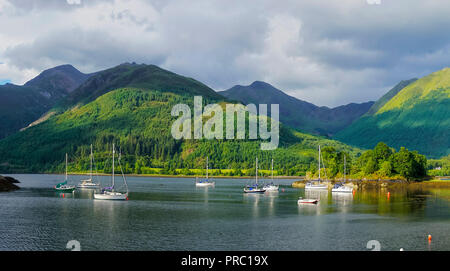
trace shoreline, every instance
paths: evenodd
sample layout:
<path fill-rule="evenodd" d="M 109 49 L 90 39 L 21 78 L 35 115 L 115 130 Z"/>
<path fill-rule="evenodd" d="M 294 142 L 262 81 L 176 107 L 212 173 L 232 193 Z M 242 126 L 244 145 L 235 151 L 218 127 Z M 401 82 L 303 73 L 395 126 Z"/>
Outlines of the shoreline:
<path fill-rule="evenodd" d="M 196 177 L 201 178 L 205 178 L 205 175 L 174 175 L 152 174 L 125 174 L 126 177 L 147 177 L 178 178 L 191 178 L 195 179 Z M 255 176 L 209 176 L 210 179 L 250 179 L 255 178 Z M 303 180 L 307 177 L 303 176 L 274 176 L 274 179 L 291 179 L 296 180 L 300 179 Z M 38 174 L 59 175 L 63 175 L 66 173 L 10 173 L 13 174 Z M 81 173 L 71 172 L 67 175 L 76 175 L 89 176 L 91 173 Z M 96 173 L 92 176 L 112 176 L 112 174 L 102 173 Z M 258 177 L 261 179 L 271 179 L 271 175 L 266 177 Z M 118 175 L 120 174 L 116 174 L 116 176 Z"/>
<path fill-rule="evenodd" d="M 347 184 L 354 187 L 355 189 L 376 188 L 395 188 L 408 187 L 412 187 L 443 188 L 450 188 L 450 180 L 432 179 L 431 180 L 413 181 L 408 182 L 403 180 L 347 180 Z M 307 180 L 302 180 L 300 181 L 296 181 L 292 183 L 292 187 L 297 188 L 304 188 Z M 324 181 L 321 183 L 327 184 L 330 189 L 336 183 L 341 181 L 339 180 L 333 180 L 331 181 Z"/>

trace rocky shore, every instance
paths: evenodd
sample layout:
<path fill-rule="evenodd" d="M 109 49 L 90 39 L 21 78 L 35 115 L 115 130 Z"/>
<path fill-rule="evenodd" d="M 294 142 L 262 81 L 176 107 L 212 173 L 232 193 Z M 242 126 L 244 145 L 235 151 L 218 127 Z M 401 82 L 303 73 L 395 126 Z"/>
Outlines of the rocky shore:
<path fill-rule="evenodd" d="M 20 183 L 19 181 L 11 177 L 3 176 L 0 175 L 0 192 L 5 192 L 12 191 L 20 189 L 20 187 L 14 184 L 19 183 Z"/>

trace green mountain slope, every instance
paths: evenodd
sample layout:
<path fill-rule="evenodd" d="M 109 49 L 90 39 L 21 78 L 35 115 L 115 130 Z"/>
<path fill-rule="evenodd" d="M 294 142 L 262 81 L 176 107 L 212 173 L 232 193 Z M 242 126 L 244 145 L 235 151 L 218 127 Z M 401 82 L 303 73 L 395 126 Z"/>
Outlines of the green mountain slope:
<path fill-rule="evenodd" d="M 373 114 L 364 116 L 347 128 L 337 134 L 335 138 L 349 144 L 365 148 L 373 148 L 380 140 L 396 148 L 403 146 L 434 158 L 450 154 L 450 68 L 445 68 L 443 70 L 433 73 L 410 84 L 400 91 Z"/>
<path fill-rule="evenodd" d="M 142 168 L 160 168 L 168 171 L 183 168 L 204 168 L 205 158 L 209 156 L 212 168 L 252 168 L 256 154 L 260 157 L 261 167 L 269 167 L 270 159 L 274 158 L 279 167 L 287 174 L 304 174 L 311 164 L 315 165 L 317 144 L 331 146 L 355 155 L 359 150 L 333 140 L 324 139 L 319 137 L 295 132 L 283 126 L 280 129 L 281 145 L 276 151 L 261 151 L 259 140 L 174 140 L 170 132 L 172 123 L 176 119 L 169 114 L 174 104 L 185 103 L 192 107 L 194 95 L 205 93 L 204 102 L 224 102 L 223 97 L 211 92 L 209 88 L 191 79 L 172 74 L 173 80 L 166 78 L 167 85 L 160 86 L 160 77 L 147 78 L 143 85 L 153 86 L 153 89 L 142 87 L 121 87 L 110 90 L 91 101 L 71 108 L 62 113 L 54 115 L 47 120 L 28 129 L 0 141 L 0 172 L 49 172 L 62 171 L 64 153 L 68 152 L 75 163 L 74 169 L 86 170 L 89 164 L 88 159 L 89 144 L 93 143 L 96 154 L 97 167 L 107 173 L 110 145 L 114 142 L 121 148 L 123 163 L 127 172 L 140 173 Z M 167 87 L 170 82 L 179 83 L 179 89 L 168 91 Z M 98 93 L 95 89 L 82 101 L 86 101 L 92 98 L 91 93 Z M 95 81 L 97 76 L 105 76 L 97 73 L 87 81 Z M 109 88 L 98 86 L 99 91 L 105 91 Z"/>
<path fill-rule="evenodd" d="M 250 103 L 259 104 L 280 104 L 280 121 L 289 126 L 299 130 L 311 133 L 330 136 L 341 130 L 349 125 L 355 120 L 365 113 L 374 103 L 370 102 L 359 104 L 353 103 L 333 108 L 323 107 L 319 107 L 315 105 L 298 99 L 288 95 L 269 84 L 264 82 L 257 81 L 248 86 L 236 86 L 224 91 L 218 93 L 228 98 L 246 104 Z"/>
<path fill-rule="evenodd" d="M 185 77 L 163 69 L 154 65 L 150 65 L 130 63 L 125 63 L 97 73 L 72 92 L 60 105 L 64 110 L 78 104 L 85 104 L 94 100 L 104 94 L 114 89 L 126 87 L 151 89 L 171 92 L 179 94 L 187 94 L 198 95 L 215 99 L 224 99 L 213 90 L 200 82 L 191 78 Z"/>
<path fill-rule="evenodd" d="M 86 80 L 90 76 L 80 72 L 70 65 L 63 65 L 44 71 L 35 78 L 29 81 L 23 86 L 19 86 L 11 84 L 0 86 L 0 139 L 14 133 L 27 126 L 34 121 L 69 94 L 73 90 Z"/>
<path fill-rule="evenodd" d="M 404 80 L 399 83 L 395 86 L 378 100 L 372 106 L 365 115 L 373 115 L 390 100 L 396 95 L 404 88 L 418 79 L 414 78 L 409 80 Z"/>

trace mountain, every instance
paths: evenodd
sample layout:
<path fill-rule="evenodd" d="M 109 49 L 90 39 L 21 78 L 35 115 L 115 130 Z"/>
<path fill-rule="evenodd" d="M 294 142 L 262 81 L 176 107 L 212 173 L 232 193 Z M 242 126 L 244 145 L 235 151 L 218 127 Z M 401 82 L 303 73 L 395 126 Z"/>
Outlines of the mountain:
<path fill-rule="evenodd" d="M 274 158 L 279 169 L 284 170 L 285 174 L 304 174 L 311 164 L 316 166 L 317 144 L 330 146 L 354 154 L 360 151 L 336 141 L 297 132 L 281 125 L 280 130 L 280 147 L 274 151 L 260 151 L 260 140 L 175 140 L 171 135 L 171 127 L 176 118 L 171 116 L 172 106 L 182 103 L 193 107 L 194 95 L 201 95 L 210 102 L 221 103 L 227 101 L 211 89 L 198 81 L 162 69 L 152 65 L 125 64 L 95 74 L 70 94 L 63 103 L 70 107 L 65 110 L 59 105 L 58 110 L 46 120 L 0 141 L 0 172 L 62 172 L 64 153 L 69 153 L 72 162 L 70 170 L 86 170 L 89 164 L 88 155 L 90 143 L 94 145 L 96 166 L 100 172 L 110 172 L 109 164 L 110 150 L 113 142 L 120 147 L 122 160 L 125 172 L 134 173 L 149 172 L 150 168 L 157 168 L 171 172 L 175 169 L 204 168 L 206 158 L 209 157 L 211 168 L 252 168 L 256 156 L 260 158 L 261 168 L 269 168 L 270 160 Z"/>
<path fill-rule="evenodd" d="M 450 69 L 447 68 L 431 74 L 409 84 L 398 92 L 390 100 L 380 102 L 381 106 L 377 109 L 375 113 L 365 115 L 344 130 L 336 134 L 335 138 L 349 144 L 365 148 L 371 148 L 381 141 L 396 148 L 404 146 L 410 149 L 415 150 L 430 157 L 440 157 L 450 154 Z"/>
<path fill-rule="evenodd" d="M 171 92 L 178 94 L 200 95 L 204 97 L 209 97 L 213 99 L 224 99 L 213 90 L 202 83 L 191 78 L 185 77 L 163 69 L 157 66 L 152 65 L 129 63 L 125 63 L 115 67 L 99 72 L 87 80 L 76 89 L 70 93 L 66 99 L 60 104 L 65 108 L 73 106 L 77 104 L 85 104 L 94 100 L 104 94 L 112 90 L 125 87 L 149 89 Z"/>
<path fill-rule="evenodd" d="M 43 94 L 47 96 L 51 96 L 55 99 L 67 96 L 67 95 L 79 86 L 91 76 L 90 74 L 85 74 L 79 71 L 71 65 L 63 65 L 50 69 L 44 71 L 36 77 L 24 84 L 24 86 L 38 88 L 44 90 Z"/>
<path fill-rule="evenodd" d="M 373 115 L 399 92 L 404 88 L 418 79 L 416 78 L 412 78 L 414 79 L 407 80 L 403 80 L 400 82 L 389 91 L 373 104 L 366 114 L 367 115 Z"/>
<path fill-rule="evenodd" d="M 65 97 L 73 90 L 86 80 L 90 76 L 80 72 L 70 65 L 64 65 L 49 69 L 44 71 L 39 75 L 22 86 L 8 84 L 0 86 L 0 139 L 14 133 L 27 126 L 37 119 Z"/>
<path fill-rule="evenodd" d="M 355 120 L 367 112 L 374 102 L 368 102 L 360 104 L 353 103 L 333 108 L 323 107 L 319 107 L 311 103 L 306 102 L 293 97 L 286 94 L 280 90 L 267 83 L 259 81 L 256 81 L 248 86 L 237 85 L 227 90 L 219 92 L 224 97 L 247 104 L 251 103 L 258 104 L 280 104 L 280 121 L 285 124 L 297 129 L 305 132 L 329 136 L 334 134 L 349 125 Z"/>

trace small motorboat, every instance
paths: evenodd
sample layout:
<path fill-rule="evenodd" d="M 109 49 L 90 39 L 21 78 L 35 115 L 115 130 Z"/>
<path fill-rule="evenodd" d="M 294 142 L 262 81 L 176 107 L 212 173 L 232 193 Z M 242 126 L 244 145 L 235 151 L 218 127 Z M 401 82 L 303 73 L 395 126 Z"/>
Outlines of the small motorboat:
<path fill-rule="evenodd" d="M 320 201 L 317 199 L 303 199 L 301 196 L 298 200 L 298 204 L 316 204 Z"/>

